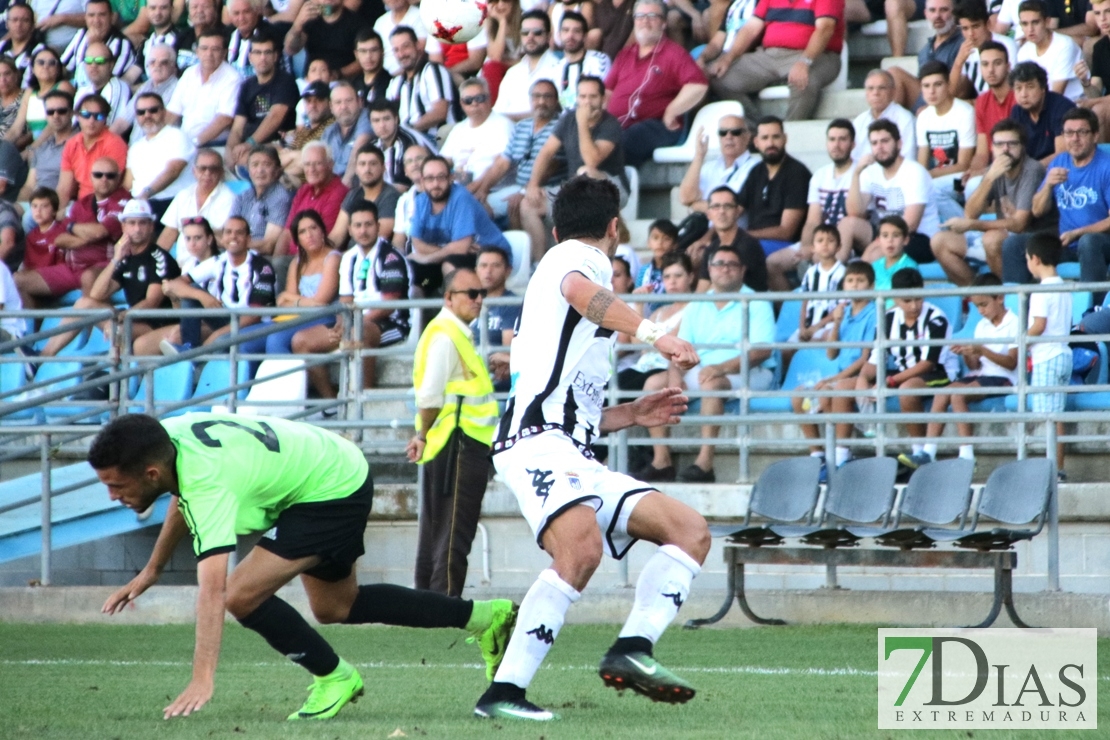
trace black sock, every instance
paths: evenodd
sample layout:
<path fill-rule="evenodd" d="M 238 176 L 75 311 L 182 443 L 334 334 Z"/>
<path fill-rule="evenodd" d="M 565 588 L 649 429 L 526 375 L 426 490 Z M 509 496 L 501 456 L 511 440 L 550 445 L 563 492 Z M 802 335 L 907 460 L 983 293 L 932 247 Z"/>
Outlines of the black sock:
<path fill-rule="evenodd" d="M 526 694 L 525 690 L 511 683 L 495 681 L 491 683 L 480 699 L 478 703 L 504 701 L 516 701 L 525 699 Z"/>
<path fill-rule="evenodd" d="M 335 670 L 340 660 L 325 639 L 289 604 L 276 596 L 271 596 L 254 611 L 238 621 L 245 627 L 258 633 L 275 649 L 316 676 L 326 676 Z"/>
<path fill-rule="evenodd" d="M 350 624 L 376 623 L 421 628 L 441 628 L 448 627 L 465 628 L 471 616 L 472 602 L 430 591 L 416 590 L 392 584 L 377 584 L 359 587 L 359 592 L 351 608 L 346 622 Z"/>
<path fill-rule="evenodd" d="M 637 652 L 645 653 L 652 656 L 653 646 L 651 641 L 644 637 L 636 636 L 631 637 L 619 637 L 609 650 L 609 653 L 620 654 L 627 654 Z"/>

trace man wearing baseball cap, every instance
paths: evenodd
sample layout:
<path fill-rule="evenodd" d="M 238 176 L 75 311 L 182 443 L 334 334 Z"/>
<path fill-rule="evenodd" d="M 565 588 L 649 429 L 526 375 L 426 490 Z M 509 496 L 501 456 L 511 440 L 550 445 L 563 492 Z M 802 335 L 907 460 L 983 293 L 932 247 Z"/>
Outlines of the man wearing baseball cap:
<path fill-rule="evenodd" d="M 74 308 L 97 309 L 110 308 L 112 295 L 122 289 L 129 309 L 148 309 L 171 308 L 171 303 L 162 292 L 162 281 L 180 277 L 179 266 L 172 256 L 153 242 L 153 212 L 147 200 L 133 199 L 126 203 L 119 217 L 123 233 L 115 244 L 112 257 L 105 269 L 101 271 L 86 294 L 75 303 Z M 154 329 L 174 322 L 173 317 L 136 320 L 131 323 L 131 333 L 133 340 Z M 54 356 L 77 335 L 77 331 L 56 334 L 43 350 L 42 356 Z M 100 328 L 107 333 L 107 321 Z"/>
<path fill-rule="evenodd" d="M 288 174 L 299 179 L 302 172 L 300 161 L 300 150 L 309 142 L 321 139 L 325 129 L 336 121 L 330 110 L 330 86 L 326 81 L 317 80 L 308 84 L 301 93 L 301 106 L 298 106 L 298 120 L 300 120 L 302 105 L 308 120 L 308 126 L 298 126 L 292 134 L 292 139 L 288 140 L 289 148 L 280 151 L 282 169 Z"/>

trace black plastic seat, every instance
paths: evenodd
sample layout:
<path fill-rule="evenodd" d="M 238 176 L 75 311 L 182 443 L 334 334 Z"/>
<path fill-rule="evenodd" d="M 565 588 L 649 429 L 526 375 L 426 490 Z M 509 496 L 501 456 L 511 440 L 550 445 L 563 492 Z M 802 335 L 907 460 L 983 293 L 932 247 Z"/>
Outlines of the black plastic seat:
<path fill-rule="evenodd" d="M 996 469 L 988 479 L 975 510 L 972 529 L 976 527 L 980 515 L 1001 523 L 1013 525 L 1028 524 L 1035 525 L 1025 528 L 997 527 L 987 530 L 975 531 L 955 539 L 953 544 L 958 547 L 982 551 L 1009 550 L 1015 542 L 1031 539 L 1043 529 L 1050 501 L 1056 486 L 1056 465 L 1045 457 L 1015 461 Z"/>
<path fill-rule="evenodd" d="M 875 457 L 850 461 L 831 474 L 829 487 L 821 519 L 821 526 L 804 533 L 793 535 L 774 527 L 774 531 L 782 536 L 800 536 L 805 544 L 831 548 L 856 545 L 865 535 L 858 535 L 849 530 L 846 525 L 878 525 L 882 530 L 888 527 L 895 494 L 894 484 L 897 473 L 897 460 L 889 457 Z M 840 526 L 827 526 L 834 521 L 845 522 Z"/>
<path fill-rule="evenodd" d="M 957 458 L 923 465 L 914 472 L 904 492 L 896 511 L 892 529 L 885 531 L 866 532 L 861 528 L 848 528 L 854 534 L 874 537 L 878 544 L 905 550 L 934 547 L 936 540 L 926 532 L 930 525 L 946 525 L 956 522 L 956 528 L 944 528 L 958 536 L 969 534 L 973 530 L 966 528 L 972 495 L 971 483 L 974 470 L 974 461 Z M 902 527 L 901 517 L 908 517 L 922 523 L 920 526 Z"/>
<path fill-rule="evenodd" d="M 785 536 L 770 528 L 800 522 L 811 526 L 819 492 L 820 459 L 810 456 L 786 459 L 776 462 L 766 468 L 753 487 L 747 513 L 742 524 L 713 525 L 709 528 L 712 535 L 729 537 L 730 541 L 755 547 L 780 544 Z M 767 524 L 755 526 L 751 524 L 753 514 L 768 520 Z"/>

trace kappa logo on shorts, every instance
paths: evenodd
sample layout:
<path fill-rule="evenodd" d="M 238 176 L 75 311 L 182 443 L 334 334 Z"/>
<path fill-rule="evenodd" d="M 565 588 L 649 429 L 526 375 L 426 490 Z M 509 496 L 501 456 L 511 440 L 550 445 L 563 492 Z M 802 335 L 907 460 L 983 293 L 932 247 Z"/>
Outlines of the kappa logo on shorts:
<path fill-rule="evenodd" d="M 582 491 L 582 484 L 579 475 L 575 472 L 568 472 L 565 474 L 571 488 L 577 491 Z"/>
<path fill-rule="evenodd" d="M 540 626 L 532 630 L 527 631 L 526 634 L 533 635 L 537 638 L 536 639 L 549 645 L 553 644 L 554 638 L 553 630 L 548 629 L 543 623 Z"/>
<path fill-rule="evenodd" d="M 544 505 L 545 504 L 551 488 L 555 482 L 549 478 L 552 474 L 552 470 L 526 469 L 526 472 L 533 476 L 531 484 L 535 489 L 537 496 L 542 496 Z"/>

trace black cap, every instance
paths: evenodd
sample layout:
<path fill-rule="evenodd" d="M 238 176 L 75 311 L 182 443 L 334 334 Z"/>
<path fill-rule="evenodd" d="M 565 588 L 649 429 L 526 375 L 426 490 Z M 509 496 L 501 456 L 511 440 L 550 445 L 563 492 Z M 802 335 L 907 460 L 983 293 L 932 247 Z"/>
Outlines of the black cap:
<path fill-rule="evenodd" d="M 321 99 L 326 99 L 330 98 L 330 88 L 328 84 L 322 81 L 314 81 L 307 86 L 301 93 L 301 98 L 314 97 Z"/>

